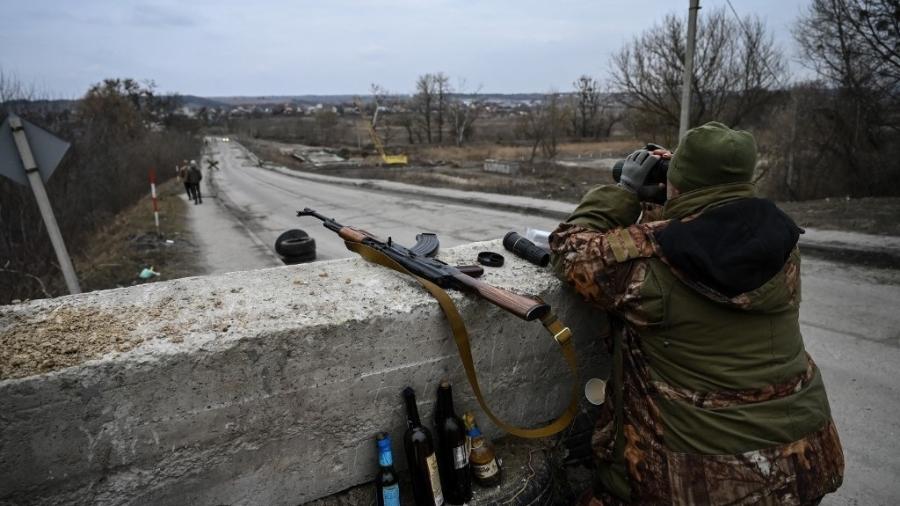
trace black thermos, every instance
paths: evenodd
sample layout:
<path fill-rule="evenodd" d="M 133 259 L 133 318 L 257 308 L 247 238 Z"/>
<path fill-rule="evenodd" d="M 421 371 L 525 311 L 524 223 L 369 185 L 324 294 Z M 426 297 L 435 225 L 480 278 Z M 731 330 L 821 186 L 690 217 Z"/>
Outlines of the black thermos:
<path fill-rule="evenodd" d="M 550 253 L 537 246 L 531 241 L 515 232 L 511 231 L 506 234 L 503 240 L 504 247 L 518 256 L 536 265 L 543 267 L 548 266 L 550 259 Z"/>

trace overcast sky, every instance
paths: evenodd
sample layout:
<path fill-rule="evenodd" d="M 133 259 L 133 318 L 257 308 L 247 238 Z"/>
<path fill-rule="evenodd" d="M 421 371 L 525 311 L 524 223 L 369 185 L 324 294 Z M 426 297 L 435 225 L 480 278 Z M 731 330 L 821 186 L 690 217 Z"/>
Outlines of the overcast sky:
<path fill-rule="evenodd" d="M 605 78 L 610 54 L 667 13 L 687 9 L 688 0 L 262 0 L 136 1 L 118 0 L 3 0 L 3 28 L 0 32 L 0 68 L 58 98 L 81 96 L 90 84 L 107 77 L 130 77 L 155 80 L 160 90 L 206 96 L 244 95 L 363 94 L 374 81 L 397 93 L 411 92 L 417 74 L 442 71 L 486 92 L 542 92 L 550 89 L 569 90 L 573 80 L 583 73 Z M 731 0 L 739 14 L 755 13 L 765 20 L 785 54 L 793 59 L 796 50 L 789 30 L 809 0 Z M 725 0 L 701 0 L 702 11 L 726 6 Z"/>

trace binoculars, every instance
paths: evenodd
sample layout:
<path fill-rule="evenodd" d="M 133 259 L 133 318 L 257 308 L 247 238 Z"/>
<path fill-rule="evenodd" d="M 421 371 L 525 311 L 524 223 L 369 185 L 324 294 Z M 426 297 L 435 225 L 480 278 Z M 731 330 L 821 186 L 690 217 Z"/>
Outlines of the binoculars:
<path fill-rule="evenodd" d="M 657 185 L 661 183 L 665 185 L 667 181 L 667 173 L 670 160 L 661 158 L 651 170 L 643 184 L 646 185 Z M 620 182 L 623 167 L 625 163 L 624 158 L 615 163 L 611 170 L 613 179 L 616 183 Z M 653 143 L 648 143 L 643 149 L 651 152 L 660 149 L 664 149 L 663 147 Z"/>

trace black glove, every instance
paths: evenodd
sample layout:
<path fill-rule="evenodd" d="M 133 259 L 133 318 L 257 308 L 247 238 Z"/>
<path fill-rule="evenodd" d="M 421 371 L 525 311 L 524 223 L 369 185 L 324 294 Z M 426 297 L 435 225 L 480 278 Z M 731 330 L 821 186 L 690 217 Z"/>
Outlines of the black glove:
<path fill-rule="evenodd" d="M 625 159 L 620 178 L 619 186 L 637 195 L 639 200 L 660 203 L 665 202 L 666 192 L 665 185 L 657 183 L 648 183 L 649 176 L 654 168 L 660 162 L 661 157 L 654 155 L 647 149 L 642 149 L 634 152 Z"/>

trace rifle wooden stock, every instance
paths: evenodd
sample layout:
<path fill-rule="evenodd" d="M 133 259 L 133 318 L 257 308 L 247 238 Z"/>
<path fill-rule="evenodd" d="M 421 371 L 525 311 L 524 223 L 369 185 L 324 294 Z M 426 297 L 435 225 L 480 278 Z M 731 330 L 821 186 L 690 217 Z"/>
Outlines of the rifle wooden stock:
<path fill-rule="evenodd" d="M 346 241 L 360 243 L 368 236 L 364 233 L 351 227 L 346 226 L 341 228 L 338 232 L 339 236 Z"/>
<path fill-rule="evenodd" d="M 484 299 L 505 310 L 510 312 L 523 319 L 529 321 L 541 318 L 550 310 L 550 306 L 542 301 L 518 294 L 496 287 L 464 274 L 460 273 L 453 276 L 460 285 L 469 291 L 474 291 Z"/>

